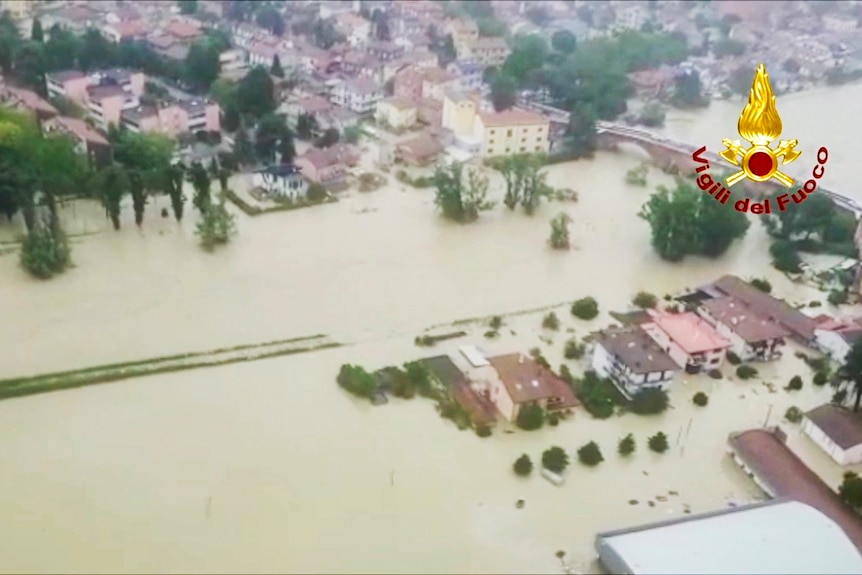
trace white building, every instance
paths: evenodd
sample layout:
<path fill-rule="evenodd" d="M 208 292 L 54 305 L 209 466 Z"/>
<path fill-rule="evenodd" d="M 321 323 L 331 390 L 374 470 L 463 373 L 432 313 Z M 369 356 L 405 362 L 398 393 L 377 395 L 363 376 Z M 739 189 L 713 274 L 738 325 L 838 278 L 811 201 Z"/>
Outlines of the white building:
<path fill-rule="evenodd" d="M 862 572 L 862 558 L 850 538 L 835 521 L 813 507 L 798 501 L 780 499 L 769 502 L 674 518 L 669 520 L 598 534 L 595 543 L 600 561 L 608 572 L 614 575 L 640 575 L 660 573 L 717 573 L 739 575 L 754 573 L 767 574 L 811 573 L 830 574 Z"/>
<path fill-rule="evenodd" d="M 854 30 L 858 27 L 858 19 L 848 14 L 827 14 L 822 17 L 823 25 L 826 30 L 833 32 L 846 32 Z"/>
<path fill-rule="evenodd" d="M 614 28 L 621 30 L 640 30 L 648 20 L 649 15 L 646 9 L 638 3 L 633 3 L 615 8 L 615 17 Z"/>
<path fill-rule="evenodd" d="M 295 166 L 272 166 L 253 173 L 252 178 L 252 183 L 254 187 L 260 188 L 273 195 L 282 199 L 288 199 L 295 200 L 305 198 L 307 192 L 308 184 Z"/>
<path fill-rule="evenodd" d="M 803 432 L 816 444 L 840 465 L 847 465 L 862 463 L 862 415 L 854 413 L 848 409 L 830 404 L 824 404 L 806 413 L 802 425 Z"/>
<path fill-rule="evenodd" d="M 833 322 L 824 322 L 815 329 L 815 338 L 817 346 L 821 351 L 832 359 L 840 364 L 844 364 L 849 353 L 854 344 L 862 338 L 862 326 L 854 321 L 847 322 L 835 321 Z"/>
<path fill-rule="evenodd" d="M 721 364 L 731 343 L 720 335 L 703 319 L 691 312 L 673 314 L 669 313 L 650 312 L 651 322 L 642 325 L 642 329 L 681 367 L 688 373 L 697 373 L 703 370 L 717 369 Z"/>
<path fill-rule="evenodd" d="M 630 397 L 643 389 L 651 387 L 668 388 L 678 367 L 670 357 L 638 326 L 622 328 L 613 328 L 600 332 L 596 335 L 591 360 L 591 367 L 599 376 L 610 378 L 624 394 Z"/>
<path fill-rule="evenodd" d="M 372 113 L 376 108 L 377 102 L 383 98 L 384 94 L 382 88 L 375 82 L 368 78 L 361 77 L 353 79 L 347 80 L 338 83 L 332 90 L 331 101 L 335 104 L 346 108 L 358 114 Z"/>
<path fill-rule="evenodd" d="M 786 328 L 776 322 L 761 316 L 744 303 L 731 296 L 708 299 L 698 307 L 698 314 L 714 327 L 719 334 L 731 343 L 731 350 L 744 361 L 768 361 L 782 357 L 781 349 L 790 333 Z"/>

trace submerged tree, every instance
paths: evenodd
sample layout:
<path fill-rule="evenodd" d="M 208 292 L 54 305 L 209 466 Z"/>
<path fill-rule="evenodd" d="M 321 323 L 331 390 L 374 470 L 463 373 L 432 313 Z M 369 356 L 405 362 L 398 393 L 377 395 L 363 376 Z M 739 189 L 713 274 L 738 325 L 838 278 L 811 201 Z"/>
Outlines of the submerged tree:
<path fill-rule="evenodd" d="M 561 212 L 551 220 L 551 233 L 549 241 L 552 248 L 557 249 L 570 249 L 570 241 L 569 226 L 573 220 L 566 212 Z"/>
<path fill-rule="evenodd" d="M 189 171 L 189 179 L 195 191 L 195 194 L 192 201 L 195 206 L 203 215 L 211 205 L 212 201 L 210 193 L 211 183 L 210 175 L 200 162 L 194 162 Z"/>
<path fill-rule="evenodd" d="M 539 203 L 541 196 L 547 195 L 549 188 L 545 182 L 547 173 L 540 171 L 545 162 L 544 156 L 539 154 L 517 154 L 494 159 L 490 162 L 492 167 L 501 173 L 506 183 L 506 192 L 504 198 L 504 204 L 512 210 L 519 204 L 531 215 Z"/>
<path fill-rule="evenodd" d="M 202 246 L 206 249 L 210 250 L 219 245 L 228 243 L 236 233 L 235 220 L 234 216 L 227 211 L 224 200 L 216 204 L 208 206 L 203 213 L 203 218 L 197 225 L 196 233 L 200 237 Z"/>
<path fill-rule="evenodd" d="M 436 202 L 446 218 L 463 223 L 475 221 L 479 216 L 480 212 L 491 208 L 493 204 L 487 201 L 488 179 L 482 176 L 475 170 L 469 170 L 466 183 L 464 179 L 463 164 L 454 162 L 447 167 L 438 167 L 433 177 L 434 184 L 436 188 Z"/>
<path fill-rule="evenodd" d="M 849 397 L 853 397 L 853 411 L 858 412 L 862 403 L 862 340 L 857 340 L 853 345 L 848 354 L 844 365 L 838 369 L 836 381 L 835 385 L 838 389 L 837 398 L 837 403 L 844 403 Z"/>
<path fill-rule="evenodd" d="M 129 179 L 125 171 L 119 166 L 113 165 L 104 169 L 96 174 L 94 180 L 94 187 L 98 196 L 104 207 L 107 215 L 111 220 L 115 230 L 119 230 L 121 226 L 120 222 L 121 206 L 122 198 L 129 192 L 130 186 Z"/>

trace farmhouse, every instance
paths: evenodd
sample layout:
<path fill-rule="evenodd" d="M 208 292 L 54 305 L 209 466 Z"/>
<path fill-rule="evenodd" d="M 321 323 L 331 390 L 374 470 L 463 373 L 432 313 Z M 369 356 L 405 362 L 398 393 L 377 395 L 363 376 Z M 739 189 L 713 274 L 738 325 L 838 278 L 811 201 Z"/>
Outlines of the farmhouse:
<path fill-rule="evenodd" d="M 692 312 L 670 313 L 650 311 L 651 321 L 642 325 L 642 329 L 681 367 L 688 373 L 698 373 L 703 370 L 716 369 L 720 366 L 731 343 L 720 335 L 704 320 Z"/>
<path fill-rule="evenodd" d="M 579 404 L 572 391 L 565 382 L 535 360 L 520 353 L 514 353 L 506 355 L 488 358 L 494 370 L 496 377 L 491 377 L 489 382 L 489 395 L 492 402 L 508 421 L 515 421 L 522 407 L 531 403 L 536 403 L 548 411 L 571 409 Z"/>
<path fill-rule="evenodd" d="M 674 372 L 679 368 L 666 352 L 662 350 L 652 338 L 638 326 L 630 326 L 622 328 L 612 328 L 596 333 L 591 362 L 592 368 L 601 376 L 610 378 L 624 394 L 630 397 L 642 389 L 649 387 L 658 387 L 666 390 L 671 384 Z"/>
<path fill-rule="evenodd" d="M 853 412 L 845 408 L 831 404 L 824 404 L 806 413 L 803 421 L 802 428 L 805 434 L 840 465 L 848 465 L 862 462 L 862 415 Z"/>
<path fill-rule="evenodd" d="M 269 194 L 278 198 L 295 200 L 306 197 L 308 182 L 303 178 L 298 168 L 292 165 L 272 166 L 259 170 L 253 174 L 252 179 L 253 185 L 264 190 Z"/>
<path fill-rule="evenodd" d="M 762 316 L 744 302 L 731 296 L 714 298 L 704 301 L 698 309 L 698 314 L 714 327 L 719 334 L 730 341 L 732 351 L 744 361 L 767 361 L 782 357 L 780 349 L 785 343 L 785 338 L 790 336 L 790 331 L 775 320 Z"/>

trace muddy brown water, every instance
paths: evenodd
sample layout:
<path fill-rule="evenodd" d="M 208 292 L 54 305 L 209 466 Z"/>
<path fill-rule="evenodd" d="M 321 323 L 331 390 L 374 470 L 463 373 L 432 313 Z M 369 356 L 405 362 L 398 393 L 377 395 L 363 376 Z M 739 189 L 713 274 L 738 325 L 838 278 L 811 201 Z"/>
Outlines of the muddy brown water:
<path fill-rule="evenodd" d="M 456 226 L 434 216 L 432 191 L 407 189 L 396 183 L 372 194 L 353 193 L 337 204 L 250 219 L 238 213 L 239 237 L 214 255 L 202 253 L 193 240 L 194 214 L 181 226 L 157 216 L 162 203 L 151 207 L 143 230 L 135 229 L 128 209 L 121 233 L 112 232 L 98 207 L 82 201 L 65 209 L 68 231 L 89 233 L 74 240 L 75 269 L 48 283 L 28 279 L 17 267 L 16 256 L 0 256 L 0 315 L 3 319 L 0 376 L 6 377 L 323 333 L 350 346 L 296 356 L 153 377 L 0 402 L 0 570 L 8 572 L 560 572 L 559 549 L 576 573 L 593 570 L 592 538 L 595 532 L 756 499 L 761 493 L 724 457 L 725 439 L 730 431 L 778 420 L 790 404 L 807 410 L 828 398 L 829 390 L 813 388 L 808 370 L 792 355 L 761 370 L 779 390 L 772 394 L 760 383 L 680 377 L 672 395 L 674 409 L 654 419 L 628 415 L 597 422 L 581 411 L 559 427 L 480 438 L 444 423 L 421 399 L 373 407 L 346 396 L 333 383 L 339 364 L 350 361 L 376 367 L 453 350 L 458 344 L 477 340 L 490 351 L 505 352 L 539 345 L 541 313 L 508 319 L 503 338 L 489 343 L 476 327 L 471 337 L 423 351 L 411 342 L 424 327 L 463 318 L 501 314 L 594 295 L 604 309 L 623 308 L 640 288 L 660 294 L 697 285 L 723 273 L 768 276 L 779 294 L 797 302 L 826 297 L 768 270 L 767 237 L 756 221 L 745 239 L 717 261 L 690 259 L 675 265 L 662 262 L 650 251 L 648 226 L 635 216 L 650 190 L 624 185 L 623 173 L 638 162 L 637 155 L 599 154 L 594 161 L 550 167 L 550 184 L 578 189 L 580 202 L 544 205 L 533 218 L 499 208 L 472 226 Z M 826 185 L 862 200 L 854 185 L 852 112 L 862 87 L 852 86 L 779 98 L 785 137 L 799 137 L 803 155 L 790 175 L 802 176 L 820 144 L 830 148 Z M 557 444 L 572 452 L 594 439 L 607 460 L 593 470 L 574 463 L 560 488 L 535 475 L 523 481 L 511 473 L 511 463 L 523 452 L 538 460 L 543 449 Z M 667 134 L 708 144 L 734 135 L 739 102 L 714 104 L 706 111 L 671 115 Z M 560 254 L 547 249 L 548 219 L 562 209 L 571 214 L 574 250 Z M 834 484 L 841 472 L 787 424 L 792 447 Z M 645 450 L 646 438 L 660 429 L 668 433 L 672 449 L 662 457 Z M 617 440 L 631 431 L 638 440 L 638 453 L 625 461 L 615 454 Z M 560 308 L 565 327 L 583 335 L 608 321 L 580 322 Z M 542 346 L 554 365 L 560 364 L 564 330 Z M 781 389 L 796 372 L 806 379 L 804 390 L 792 394 Z M 693 407 L 690 396 L 702 389 L 711 395 L 707 408 Z M 2 223 L 0 241 L 14 237 L 17 227 Z M 651 171 L 650 186 L 668 182 L 667 176 Z"/>

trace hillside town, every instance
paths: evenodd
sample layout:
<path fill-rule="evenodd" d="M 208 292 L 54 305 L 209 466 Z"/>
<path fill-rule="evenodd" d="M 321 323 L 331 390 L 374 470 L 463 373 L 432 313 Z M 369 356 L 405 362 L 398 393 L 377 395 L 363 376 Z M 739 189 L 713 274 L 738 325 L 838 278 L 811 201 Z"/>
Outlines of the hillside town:
<path fill-rule="evenodd" d="M 130 205 L 139 231 L 149 202 L 181 222 L 188 188 L 202 244 L 209 252 L 235 235 L 236 210 L 250 217 L 272 212 L 350 201 L 354 215 L 377 210 L 353 201 L 383 187 L 399 197 L 433 187 L 435 207 L 451 222 L 470 223 L 496 204 L 485 199 L 489 186 L 500 192 L 503 206 L 533 215 L 540 201 L 557 206 L 581 201 L 567 175 L 551 181 L 541 169 L 620 149 L 599 136 L 610 129 L 661 128 L 668 109 L 700 110 L 712 102 L 745 100 L 756 64 L 769 60 L 771 86 L 778 95 L 852 83 L 862 77 L 862 2 L 679 2 L 354 0 L 350 1 L 118 0 L 0 1 L 0 211 L 21 228 L 21 267 L 45 280 L 71 267 L 61 203 L 96 199 L 117 232 Z M 538 429 L 581 425 L 585 420 L 654 418 L 665 412 L 696 414 L 714 398 L 815 390 L 779 413 L 770 405 L 763 426 L 737 429 L 717 440 L 756 501 L 682 510 L 681 516 L 647 521 L 633 520 L 590 533 L 597 568 L 616 574 L 673 572 L 862 573 L 862 309 L 862 212 L 818 194 L 819 206 L 797 218 L 775 216 L 762 226 L 774 273 L 800 291 L 787 299 L 762 276 L 724 273 L 669 294 L 637 292 L 628 308 L 609 311 L 591 297 L 529 313 L 530 350 L 517 338 L 515 314 L 438 325 L 415 337 L 418 359 L 388 366 L 376 358 L 327 366 L 353 411 L 375 404 L 360 419 L 397 409 L 414 396 L 432 400 L 440 417 L 481 437 L 525 436 Z M 687 255 L 718 257 L 744 236 L 750 224 L 712 215 L 710 232 L 690 231 L 675 254 L 662 252 L 659 227 L 672 218 L 652 217 L 657 201 L 640 209 L 659 259 L 678 264 Z M 535 464 L 550 491 L 569 482 L 569 456 L 549 448 Z M 593 441 L 571 456 L 588 468 L 635 451 L 630 433 L 603 456 Z M 0 399 L 60 390 L 17 375 L 0 383 Z M 354 263 L 344 258 L 315 290 L 339 300 Z M 564 210 L 551 224 L 550 249 L 577 251 Z M 684 444 L 682 426 L 676 439 L 660 431 L 642 442 L 655 458 Z M 643 162 L 635 171 L 669 184 L 680 168 Z M 80 385 L 150 374 L 140 361 L 110 366 L 117 374 Z M 811 369 L 776 388 L 772 375 L 789 363 Z M 312 235 L 312 215 L 296 224 L 308 243 L 330 241 L 326 234 Z M 532 473 L 533 463 L 526 453 L 511 466 L 519 482 Z M 598 297 L 601 266 L 612 267 L 610 254 L 586 271 Z M 486 250 L 467 264 L 490 274 L 496 260 Z M 822 462 L 816 469 L 797 442 L 809 442 Z M 277 237 L 263 244 L 274 251 L 298 247 Z M 237 283 L 274 281 L 246 273 L 239 267 Z M 564 573 L 583 572 L 569 563 L 563 550 L 556 555 Z M 301 278 L 311 269 L 298 264 L 278 272 Z M 648 501 L 649 508 L 677 495 L 673 489 Z M 159 360 L 188 361 L 201 354 L 185 352 Z M 675 192 L 660 187 L 654 198 L 687 190 L 678 178 Z M 242 347 L 220 349 L 246 361 Z M 386 292 L 388 279 L 381 275 L 373 289 Z M 265 313 L 289 316 L 278 302 Z M 212 517 L 212 495 L 207 495 L 204 517 Z M 393 200 L 392 212 L 416 207 Z M 210 180 L 220 181 L 220 193 L 210 193 Z M 400 485 L 391 470 L 387 490 Z M 836 259 L 815 269 L 821 255 Z M 290 284 L 289 297 L 307 293 Z M 319 304 L 320 317 L 336 316 Z M 728 540 L 738 549 L 728 560 Z"/>

